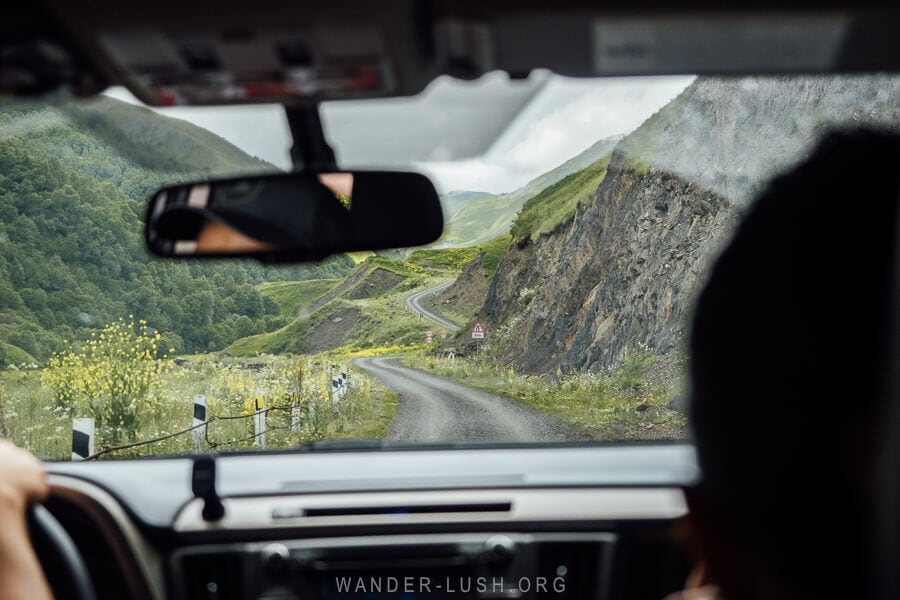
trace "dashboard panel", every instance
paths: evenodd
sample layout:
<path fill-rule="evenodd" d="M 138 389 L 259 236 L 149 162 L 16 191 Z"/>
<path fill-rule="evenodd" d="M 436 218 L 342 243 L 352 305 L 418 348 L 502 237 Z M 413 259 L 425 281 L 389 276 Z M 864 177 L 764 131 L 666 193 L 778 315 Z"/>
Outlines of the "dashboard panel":
<path fill-rule="evenodd" d="M 674 533 L 687 510 L 682 489 L 698 476 L 692 447 L 681 445 L 476 448 L 315 452 L 227 455 L 216 457 L 216 485 L 225 512 L 221 518 L 204 518 L 205 499 L 191 494 L 191 458 L 50 465 L 53 498 L 49 506 L 82 550 L 101 598 L 229 599 L 234 598 L 529 598 L 658 599 L 682 585 L 689 566 Z"/>

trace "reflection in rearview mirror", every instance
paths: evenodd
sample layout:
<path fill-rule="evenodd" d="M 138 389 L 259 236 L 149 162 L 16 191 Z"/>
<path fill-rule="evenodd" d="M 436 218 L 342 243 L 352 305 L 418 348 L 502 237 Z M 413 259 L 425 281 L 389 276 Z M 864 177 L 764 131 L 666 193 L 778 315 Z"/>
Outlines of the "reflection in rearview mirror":
<path fill-rule="evenodd" d="M 146 223 L 146 240 L 151 253 L 167 257 L 204 256 L 250 256 L 273 261 L 319 260 L 333 253 L 417 246 L 436 240 L 442 233 L 443 221 L 437 193 L 428 179 L 419 174 L 383 172 L 300 173 L 208 182 L 175 186 L 162 189 L 150 199 Z"/>

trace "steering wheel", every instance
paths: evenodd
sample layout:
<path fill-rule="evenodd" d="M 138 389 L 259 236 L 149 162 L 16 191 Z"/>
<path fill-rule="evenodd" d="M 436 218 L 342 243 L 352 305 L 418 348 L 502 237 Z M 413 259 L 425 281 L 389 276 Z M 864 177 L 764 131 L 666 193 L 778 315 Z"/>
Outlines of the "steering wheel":
<path fill-rule="evenodd" d="M 96 593 L 86 564 L 73 540 L 56 518 L 44 507 L 44 506 L 36 505 L 29 509 L 29 522 L 33 544 L 37 542 L 42 550 L 43 558 L 42 563 L 48 580 L 64 585 L 70 593 L 64 596 L 81 600 L 96 600 Z M 48 565 L 53 565 L 54 573 L 47 573 Z M 60 590 L 53 590 L 58 594 Z"/>

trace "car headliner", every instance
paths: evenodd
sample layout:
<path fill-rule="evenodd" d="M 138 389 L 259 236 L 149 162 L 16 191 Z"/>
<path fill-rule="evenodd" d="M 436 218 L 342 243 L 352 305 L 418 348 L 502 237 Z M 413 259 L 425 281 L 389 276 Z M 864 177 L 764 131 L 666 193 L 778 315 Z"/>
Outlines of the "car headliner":
<path fill-rule="evenodd" d="M 288 4 L 274 0 L 259 0 L 251 4 L 236 0 L 158 0 L 123 9 L 116 0 L 46 0 L 42 3 L 23 2 L 7 3 L 0 9 L 0 36 L 7 44 L 38 37 L 67 39 L 94 75 L 94 92 L 108 85 L 127 85 L 141 94 L 132 77 L 116 64 L 100 43 L 102 34 L 142 31 L 194 32 L 198 31 L 249 32 L 266 28 L 297 28 L 320 24 L 370 23 L 384 34 L 396 77 L 396 95 L 418 94 L 442 71 L 472 78 L 499 67 L 521 77 L 534 68 L 549 68 L 558 73 L 576 76 L 640 74 L 713 74 L 808 71 L 831 72 L 900 70 L 897 31 L 900 20 L 900 6 L 888 0 L 849 1 L 845 0 L 775 2 L 771 0 L 732 3 L 692 0 L 673 5 L 652 0 L 589 2 L 583 0 L 478 2 L 470 0 L 356 0 L 341 2 L 309 2 Z M 449 23 L 457 34 L 477 36 L 485 27 L 495 56 L 485 61 L 460 67 L 441 54 L 441 37 L 435 26 Z M 597 29 L 607 25 L 618 30 L 614 51 L 626 54 L 621 60 L 597 61 Z M 673 54 L 658 37 L 684 37 L 685 32 L 701 32 L 701 37 Z M 838 29 L 833 37 L 823 36 L 815 23 L 825 18 Z M 805 48 L 816 51 L 807 56 L 791 56 Z M 141 98 L 149 104 L 158 101 L 150 95 Z"/>

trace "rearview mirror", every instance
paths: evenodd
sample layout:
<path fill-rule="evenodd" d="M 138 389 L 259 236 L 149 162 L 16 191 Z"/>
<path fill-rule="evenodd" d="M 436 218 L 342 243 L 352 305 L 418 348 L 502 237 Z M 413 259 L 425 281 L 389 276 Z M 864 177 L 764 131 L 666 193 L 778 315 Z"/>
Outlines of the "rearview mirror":
<path fill-rule="evenodd" d="M 179 185 L 161 189 L 150 199 L 146 221 L 146 243 L 151 252 L 162 257 L 252 257 L 275 262 L 320 260 L 334 253 L 418 246 L 435 241 L 442 234 L 443 218 L 437 193 L 429 180 L 420 174 L 392 172 L 338 172 L 334 173 L 297 173 L 261 176 Z"/>

